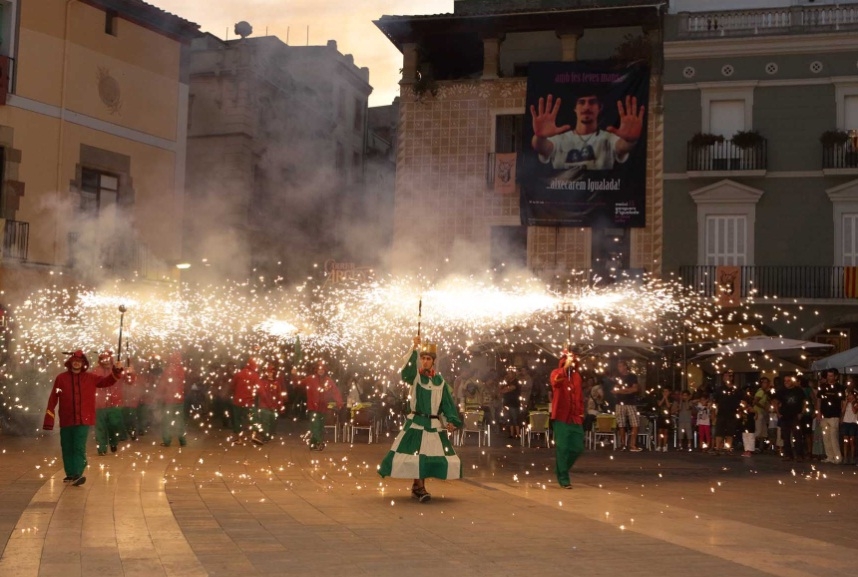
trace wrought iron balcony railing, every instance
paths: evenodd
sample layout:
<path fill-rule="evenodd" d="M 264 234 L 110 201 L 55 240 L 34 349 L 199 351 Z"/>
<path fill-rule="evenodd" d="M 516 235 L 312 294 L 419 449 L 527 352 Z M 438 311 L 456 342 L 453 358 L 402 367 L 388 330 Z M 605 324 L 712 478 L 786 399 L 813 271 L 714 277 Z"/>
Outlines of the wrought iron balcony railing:
<path fill-rule="evenodd" d="M 758 299 L 765 297 L 783 299 L 858 299 L 858 267 L 832 266 L 741 266 L 738 282 L 741 299 L 752 297 Z M 717 266 L 713 265 L 680 266 L 680 279 L 683 285 L 694 289 L 706 296 L 714 296 L 718 295 L 717 276 Z"/>
<path fill-rule="evenodd" d="M 28 251 L 29 223 L 15 220 L 5 220 L 3 230 L 3 259 L 27 261 Z"/>
<path fill-rule="evenodd" d="M 850 140 L 843 144 L 835 144 L 823 145 L 823 169 L 853 169 L 858 168 L 858 150 Z"/>
<path fill-rule="evenodd" d="M 755 171 L 766 170 L 767 164 L 767 141 L 763 137 L 759 142 L 748 147 L 739 147 L 731 140 L 726 140 L 709 144 L 700 144 L 690 140 L 687 145 L 687 171 Z"/>

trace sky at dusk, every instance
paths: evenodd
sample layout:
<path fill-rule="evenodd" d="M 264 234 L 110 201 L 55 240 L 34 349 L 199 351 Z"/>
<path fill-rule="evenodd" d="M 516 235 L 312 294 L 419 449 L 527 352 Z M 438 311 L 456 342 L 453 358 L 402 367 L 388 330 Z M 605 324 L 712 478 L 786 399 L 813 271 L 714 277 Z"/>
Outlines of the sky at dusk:
<path fill-rule="evenodd" d="M 151 4 L 200 25 L 201 30 L 222 38 L 234 39 L 234 23 L 244 20 L 252 25 L 255 36 L 274 35 L 292 45 L 306 45 L 309 36 L 309 45 L 324 45 L 330 39 L 336 40 L 340 53 L 353 55 L 357 67 L 369 67 L 372 92 L 369 101 L 370 106 L 389 105 L 398 93 L 399 71 L 402 65 L 402 55 L 372 22 L 385 15 L 428 14 L 449 13 L 453 11 L 453 0 L 189 0 L 146 0 Z"/>

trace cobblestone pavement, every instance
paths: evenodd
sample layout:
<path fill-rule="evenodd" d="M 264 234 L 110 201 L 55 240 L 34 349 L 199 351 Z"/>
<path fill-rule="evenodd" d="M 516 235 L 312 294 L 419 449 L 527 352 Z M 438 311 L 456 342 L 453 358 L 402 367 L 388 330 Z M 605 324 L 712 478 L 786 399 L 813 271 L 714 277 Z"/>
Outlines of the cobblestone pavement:
<path fill-rule="evenodd" d="M 409 498 L 409 480 L 380 480 L 375 471 L 390 442 L 329 443 L 324 452 L 310 452 L 299 437 L 302 423 L 281 422 L 282 439 L 263 446 L 231 446 L 224 431 L 189 434 L 189 447 L 159 447 L 154 434 L 121 446 L 118 453 L 99 458 L 91 441 L 87 483 L 79 488 L 63 485 L 58 436 L 0 438 L 0 577 L 146 576 L 200 576 L 249 577 L 257 575 L 476 576 L 580 575 L 813 576 L 854 575 L 858 564 L 858 466 L 782 462 L 776 455 L 720 456 L 678 452 L 634 454 L 603 449 L 586 451 L 573 470 L 573 491 L 560 490 L 553 478 L 553 453 L 545 448 L 524 448 L 516 441 L 495 438 L 493 447 L 476 447 L 473 437 L 460 451 L 467 477 L 461 481 L 427 481 L 433 500 L 423 505 Z"/>

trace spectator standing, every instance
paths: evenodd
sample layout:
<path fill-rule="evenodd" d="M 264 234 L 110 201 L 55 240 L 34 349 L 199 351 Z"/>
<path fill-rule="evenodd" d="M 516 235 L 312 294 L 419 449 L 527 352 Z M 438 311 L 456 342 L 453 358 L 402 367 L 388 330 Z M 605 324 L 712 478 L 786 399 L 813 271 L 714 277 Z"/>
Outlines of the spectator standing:
<path fill-rule="evenodd" d="M 674 403 L 672 411 L 677 417 L 677 423 L 678 429 L 677 434 L 679 449 L 692 451 L 693 446 L 693 439 L 694 435 L 693 428 L 693 409 L 689 391 L 685 390 L 680 393 L 679 400 Z"/>
<path fill-rule="evenodd" d="M 755 419 L 755 440 L 757 444 L 756 451 L 760 452 L 765 449 L 765 445 L 768 435 L 768 415 L 771 407 L 770 396 L 772 392 L 772 388 L 770 380 L 765 376 L 760 378 L 758 388 L 754 394 L 753 401 L 753 407 Z"/>
<path fill-rule="evenodd" d="M 733 440 L 737 432 L 742 416 L 742 409 L 743 393 L 736 385 L 734 381 L 734 374 L 731 370 L 723 374 L 721 385 L 715 394 L 713 406 L 715 417 L 715 441 L 712 453 L 717 454 L 725 453 L 730 455 L 733 450 Z"/>
<path fill-rule="evenodd" d="M 855 442 L 858 435 L 858 401 L 856 401 L 856 394 L 854 390 L 846 392 L 846 397 L 843 402 L 842 409 L 843 447 L 843 464 L 855 464 Z"/>
<path fill-rule="evenodd" d="M 643 450 L 637 446 L 637 435 L 640 421 L 637 410 L 637 404 L 640 400 L 640 389 L 637 376 L 630 372 L 628 361 L 620 360 L 617 365 L 619 375 L 613 392 L 616 399 L 616 412 L 619 446 L 626 450 L 633 452 L 639 452 Z M 630 428 L 630 435 L 626 437 L 626 428 Z"/>
<path fill-rule="evenodd" d="M 844 398 L 844 389 L 839 380 L 839 372 L 835 369 L 828 369 L 825 373 L 825 381 L 821 383 L 817 394 L 816 409 L 816 417 L 821 426 L 826 458 L 821 462 L 839 464 L 842 459 L 839 443 L 839 428 L 842 406 Z"/>
<path fill-rule="evenodd" d="M 509 438 L 520 438 L 521 432 L 521 387 L 514 367 L 510 367 L 507 371 L 505 377 L 500 381 L 499 391 L 502 396 L 503 410 L 507 417 L 509 430 Z"/>
<path fill-rule="evenodd" d="M 77 350 L 64 362 L 67 370 L 56 377 L 47 405 L 43 426 L 44 430 L 52 430 L 55 423 L 55 409 L 59 404 L 60 438 L 65 475 L 64 482 L 71 482 L 76 486 L 82 485 L 87 480 L 83 474 L 87 465 L 86 452 L 86 444 L 91 426 L 95 423 L 95 393 L 97 389 L 113 386 L 122 376 L 122 368 L 118 366 L 112 368 L 111 374 L 101 377 L 86 370 L 90 364 L 82 350 Z"/>
<path fill-rule="evenodd" d="M 707 390 L 702 390 L 697 400 L 695 406 L 698 437 L 698 443 L 701 451 L 708 451 L 712 449 L 711 426 L 711 401 Z"/>
<path fill-rule="evenodd" d="M 673 403 L 671 399 L 671 390 L 665 387 L 661 389 L 661 395 L 656 402 L 657 424 L 657 430 L 656 451 L 668 452 L 668 441 L 672 427 L 673 411 Z"/>
<path fill-rule="evenodd" d="M 804 439 L 804 430 L 801 424 L 801 416 L 804 412 L 807 402 L 806 396 L 795 377 L 790 376 L 785 379 L 785 387 L 777 392 L 773 403 L 777 413 L 778 423 L 781 429 L 781 436 L 783 444 L 783 459 L 789 461 L 797 460 L 804 461 L 806 445 Z"/>

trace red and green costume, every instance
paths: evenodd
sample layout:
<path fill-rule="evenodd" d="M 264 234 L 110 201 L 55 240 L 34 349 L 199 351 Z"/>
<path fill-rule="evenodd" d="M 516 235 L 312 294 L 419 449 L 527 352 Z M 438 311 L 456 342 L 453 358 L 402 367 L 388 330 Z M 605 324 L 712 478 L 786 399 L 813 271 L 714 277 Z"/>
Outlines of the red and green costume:
<path fill-rule="evenodd" d="M 86 455 L 86 444 L 90 429 L 95 422 L 95 399 L 96 389 L 111 387 L 118 381 L 114 372 L 103 377 L 86 371 L 89 365 L 88 361 L 82 351 L 78 350 L 65 362 L 67 370 L 56 377 L 47 405 L 43 428 L 51 431 L 55 423 L 55 409 L 59 406 L 58 411 L 63 462 L 67 479 L 82 476 L 87 464 Z M 80 372 L 73 372 L 71 363 L 73 359 L 79 360 L 83 363 Z"/>
<path fill-rule="evenodd" d="M 556 474 L 559 484 L 563 487 L 570 486 L 570 470 L 579 456 L 584 452 L 584 433 L 583 429 L 584 407 L 582 388 L 582 379 L 576 368 L 571 367 L 565 368 L 566 354 L 560 360 L 559 367 L 550 373 L 550 381 L 553 392 L 552 396 L 551 417 L 553 421 L 553 430 L 556 452 Z"/>

